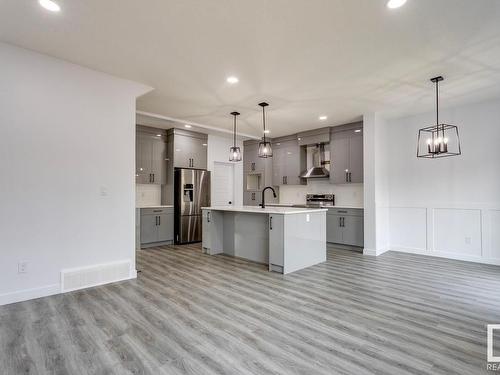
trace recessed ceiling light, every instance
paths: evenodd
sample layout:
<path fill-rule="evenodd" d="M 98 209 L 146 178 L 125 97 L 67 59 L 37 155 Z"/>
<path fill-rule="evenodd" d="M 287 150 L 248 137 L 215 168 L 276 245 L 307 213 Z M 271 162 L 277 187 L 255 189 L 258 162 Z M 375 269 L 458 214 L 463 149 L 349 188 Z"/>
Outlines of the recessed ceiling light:
<path fill-rule="evenodd" d="M 39 4 L 44 8 L 52 12 L 59 12 L 61 9 L 59 5 L 55 2 L 51 0 L 39 0 Z"/>
<path fill-rule="evenodd" d="M 157 134 L 157 137 L 161 137 L 162 135 L 161 134 Z"/>
<path fill-rule="evenodd" d="M 361 131 L 361 129 L 357 129 L 353 131 L 356 133 L 360 133 Z"/>
<path fill-rule="evenodd" d="M 389 0 L 387 3 L 387 7 L 391 9 L 395 9 L 400 7 L 404 5 L 405 4 L 407 0 Z"/>
<path fill-rule="evenodd" d="M 192 126 L 188 124 L 183 125 L 187 128 L 191 128 Z"/>
<path fill-rule="evenodd" d="M 203 143 L 202 146 L 207 146 L 207 143 Z"/>
<path fill-rule="evenodd" d="M 270 132 L 270 130 L 266 130 L 268 129 L 264 130 L 265 135 L 266 134 L 269 134 Z"/>
<path fill-rule="evenodd" d="M 328 117 L 324 115 L 320 116 L 319 115 L 319 120 L 323 121 L 327 119 Z"/>
<path fill-rule="evenodd" d="M 231 84 L 235 84 L 239 82 L 239 79 L 237 77 L 233 76 L 229 76 L 226 80 L 227 82 Z"/>

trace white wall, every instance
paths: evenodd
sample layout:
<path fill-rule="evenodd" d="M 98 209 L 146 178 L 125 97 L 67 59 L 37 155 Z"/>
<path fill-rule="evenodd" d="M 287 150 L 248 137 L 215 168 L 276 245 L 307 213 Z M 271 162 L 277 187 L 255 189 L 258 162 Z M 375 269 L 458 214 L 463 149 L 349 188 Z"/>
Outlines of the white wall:
<path fill-rule="evenodd" d="M 336 205 L 343 206 L 348 206 L 363 207 L 363 184 L 336 185 L 330 184 L 329 180 L 309 180 L 307 185 L 282 185 L 279 189 L 279 199 L 280 203 L 304 204 L 306 201 L 306 194 L 310 193 L 314 194 L 318 193 L 335 194 Z"/>
<path fill-rule="evenodd" d="M 371 255 L 379 255 L 389 249 L 389 218 L 388 171 L 388 160 L 385 151 L 388 147 L 387 140 L 387 125 L 385 120 L 378 114 L 373 113 L 364 115 L 363 123 L 364 173 L 364 254 Z"/>
<path fill-rule="evenodd" d="M 416 140 L 418 129 L 434 122 L 435 113 L 431 112 L 426 114 L 388 121 L 386 135 L 389 146 L 381 153 L 387 160 L 387 172 L 388 180 L 390 249 L 474 261 L 500 264 L 500 180 L 500 99 L 490 101 L 443 110 L 440 116 L 443 122 L 458 125 L 459 129 L 463 154 L 460 156 L 434 160 L 416 159 Z"/>
<path fill-rule="evenodd" d="M 135 96 L 145 93 L 150 88 L 29 51 L 0 43 L 0 208 L 0 304 L 56 293 L 60 291 L 60 270 L 121 261 L 130 261 L 130 277 L 135 277 L 135 194 L 134 189 L 135 137 Z M 28 262 L 27 273 L 18 273 L 18 262 Z"/>
<path fill-rule="evenodd" d="M 229 150 L 233 145 L 233 137 L 226 137 L 209 134 L 208 136 L 207 157 L 207 169 L 213 172 L 214 168 L 214 162 L 218 162 L 229 163 Z M 243 205 L 243 162 L 238 162 L 234 164 L 234 205 Z M 237 144 L 241 149 L 242 154 L 243 152 L 243 143 L 238 140 Z M 212 200 L 214 193 L 212 190 Z"/>

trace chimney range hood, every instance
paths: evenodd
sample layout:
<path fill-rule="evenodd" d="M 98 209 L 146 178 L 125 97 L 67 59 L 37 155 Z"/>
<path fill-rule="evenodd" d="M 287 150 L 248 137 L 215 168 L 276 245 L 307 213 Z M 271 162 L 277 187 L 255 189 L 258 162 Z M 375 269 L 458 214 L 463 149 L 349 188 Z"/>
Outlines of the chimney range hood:
<path fill-rule="evenodd" d="M 307 170 L 300 175 L 301 178 L 329 178 L 329 171 L 325 167 L 326 164 L 329 164 L 329 161 L 325 161 L 325 143 L 321 143 L 316 145 L 317 146 L 313 149 L 312 158 L 312 163 L 313 163 L 312 167 Z"/>

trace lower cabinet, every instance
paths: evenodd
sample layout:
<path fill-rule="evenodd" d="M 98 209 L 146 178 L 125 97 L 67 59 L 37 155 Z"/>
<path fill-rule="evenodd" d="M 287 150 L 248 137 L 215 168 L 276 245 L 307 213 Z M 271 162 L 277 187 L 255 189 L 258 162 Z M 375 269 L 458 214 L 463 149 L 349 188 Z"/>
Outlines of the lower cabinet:
<path fill-rule="evenodd" d="M 273 271 L 281 273 L 285 272 L 284 271 L 284 215 L 269 215 L 269 271 Z"/>
<path fill-rule="evenodd" d="M 144 245 L 152 245 L 162 243 L 173 243 L 174 237 L 174 210 L 172 206 L 167 208 L 147 208 L 141 209 L 140 222 L 140 238 L 141 248 Z"/>
<path fill-rule="evenodd" d="M 364 217 L 362 209 L 342 209 L 329 209 L 327 216 L 327 242 L 360 247 L 364 247 Z"/>

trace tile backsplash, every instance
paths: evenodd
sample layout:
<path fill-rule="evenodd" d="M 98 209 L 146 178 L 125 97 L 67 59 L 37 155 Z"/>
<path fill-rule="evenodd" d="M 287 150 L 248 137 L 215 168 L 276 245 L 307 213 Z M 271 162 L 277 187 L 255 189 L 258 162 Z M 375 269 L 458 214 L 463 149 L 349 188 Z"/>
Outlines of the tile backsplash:
<path fill-rule="evenodd" d="M 279 199 L 280 203 L 304 204 L 306 201 L 306 194 L 311 193 L 316 193 L 335 194 L 335 204 L 339 205 L 363 207 L 363 183 L 356 184 L 334 185 L 329 183 L 329 180 L 309 180 L 307 185 L 281 185 L 279 191 Z"/>
<path fill-rule="evenodd" d="M 161 204 L 161 185 L 151 184 L 136 184 L 136 207 L 150 206 L 159 205 Z"/>

